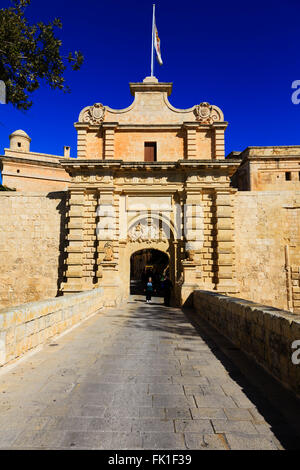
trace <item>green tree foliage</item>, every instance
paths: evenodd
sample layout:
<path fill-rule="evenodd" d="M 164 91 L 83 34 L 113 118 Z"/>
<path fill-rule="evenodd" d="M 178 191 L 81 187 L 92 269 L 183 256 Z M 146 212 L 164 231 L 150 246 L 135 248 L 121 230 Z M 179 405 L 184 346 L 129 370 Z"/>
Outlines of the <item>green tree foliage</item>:
<path fill-rule="evenodd" d="M 19 109 L 26 110 L 30 108 L 32 104 L 28 94 L 39 88 L 42 78 L 52 89 L 59 89 L 65 92 L 71 91 L 65 83 L 64 74 L 68 62 L 73 70 L 78 70 L 83 62 L 83 56 L 80 51 L 70 52 L 67 57 L 63 57 L 60 52 L 62 41 L 55 36 L 56 28 L 62 29 L 62 22 L 58 18 L 47 24 L 40 22 L 30 26 L 24 14 L 25 8 L 29 5 L 31 0 L 13 0 L 13 4 L 10 8 L 0 9 L 0 80 L 4 81 L 6 85 L 7 100 Z"/>

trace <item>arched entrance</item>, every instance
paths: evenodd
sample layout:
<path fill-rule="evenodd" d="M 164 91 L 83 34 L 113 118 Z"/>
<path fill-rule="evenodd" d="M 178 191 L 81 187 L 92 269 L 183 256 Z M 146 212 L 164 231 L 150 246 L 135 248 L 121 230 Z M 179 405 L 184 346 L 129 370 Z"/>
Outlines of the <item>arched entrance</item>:
<path fill-rule="evenodd" d="M 120 244 L 119 271 L 122 275 L 120 278 L 120 289 L 124 291 L 126 298 L 131 293 L 136 294 L 137 290 L 141 291 L 141 279 L 143 268 L 147 265 L 154 265 L 158 267 L 159 272 L 163 271 L 168 265 L 169 270 L 168 274 L 173 285 L 173 296 L 172 301 L 173 305 L 177 304 L 178 290 L 178 281 L 180 274 L 180 269 L 181 261 L 180 256 L 181 244 L 174 236 L 174 229 L 172 221 L 160 214 L 144 214 L 134 215 L 128 223 L 127 236 Z"/>
<path fill-rule="evenodd" d="M 160 295 L 161 286 L 160 282 L 163 275 L 168 274 L 169 276 L 169 256 L 164 252 L 160 250 L 151 248 L 146 248 L 134 252 L 130 258 L 130 294 L 144 294 L 144 286 L 150 276 L 153 282 L 155 291 L 157 295 Z"/>

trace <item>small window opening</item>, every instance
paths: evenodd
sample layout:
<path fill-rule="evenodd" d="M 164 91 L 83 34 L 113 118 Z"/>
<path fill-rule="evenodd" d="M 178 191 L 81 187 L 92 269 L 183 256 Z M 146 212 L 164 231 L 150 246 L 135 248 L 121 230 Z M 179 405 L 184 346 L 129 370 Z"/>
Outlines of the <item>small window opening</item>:
<path fill-rule="evenodd" d="M 17 169 L 17 173 L 20 173 L 20 169 Z"/>
<path fill-rule="evenodd" d="M 144 145 L 144 161 L 157 161 L 157 143 L 155 142 L 145 142 Z"/>
<path fill-rule="evenodd" d="M 286 181 L 290 181 L 291 179 L 291 172 L 285 172 L 285 177 Z"/>
<path fill-rule="evenodd" d="M 19 142 L 17 143 L 18 147 L 21 147 L 21 143 Z"/>

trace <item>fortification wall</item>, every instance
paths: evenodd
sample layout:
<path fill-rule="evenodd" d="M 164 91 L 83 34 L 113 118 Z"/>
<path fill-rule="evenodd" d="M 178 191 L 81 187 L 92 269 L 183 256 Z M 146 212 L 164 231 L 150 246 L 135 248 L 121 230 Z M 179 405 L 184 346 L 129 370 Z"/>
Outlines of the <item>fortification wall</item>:
<path fill-rule="evenodd" d="M 239 289 L 237 296 L 246 299 L 283 309 L 291 310 L 295 313 L 300 312 L 300 191 L 274 191 L 252 192 L 238 192 L 235 197 L 235 238 L 237 282 Z"/>
<path fill-rule="evenodd" d="M 0 281 L 0 308 L 53 297 L 57 295 L 59 285 L 62 278 L 63 251 L 59 251 L 64 242 L 65 234 L 66 200 L 67 192 L 33 193 L 11 192 L 0 192 L 0 258 L 1 262 Z"/>

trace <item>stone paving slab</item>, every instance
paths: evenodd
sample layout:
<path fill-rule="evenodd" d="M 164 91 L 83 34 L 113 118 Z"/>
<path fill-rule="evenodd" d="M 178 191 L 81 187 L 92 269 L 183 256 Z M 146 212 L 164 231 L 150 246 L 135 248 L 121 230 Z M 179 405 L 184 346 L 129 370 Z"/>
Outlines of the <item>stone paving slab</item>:
<path fill-rule="evenodd" d="M 160 298 L 150 305 L 146 305 L 141 297 L 133 296 L 131 301 L 119 308 L 108 310 L 90 319 L 64 336 L 51 341 L 58 346 L 45 345 L 42 350 L 6 372 L 0 374 L 0 449 L 191 449 L 208 450 L 300 448 L 300 439 L 291 430 L 290 424 L 284 421 L 279 411 L 271 407 L 261 405 L 262 401 L 250 384 L 241 384 L 242 372 L 223 356 L 214 341 L 205 330 L 195 329 L 181 310 L 162 306 Z"/>

